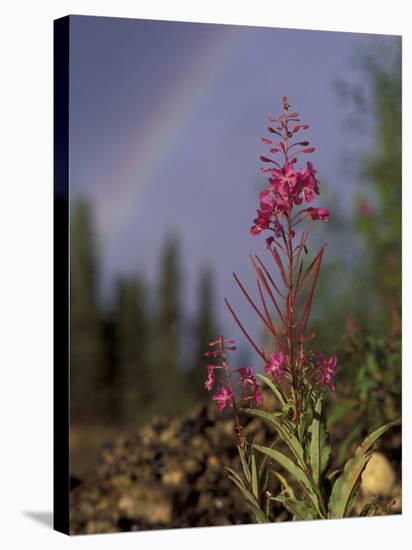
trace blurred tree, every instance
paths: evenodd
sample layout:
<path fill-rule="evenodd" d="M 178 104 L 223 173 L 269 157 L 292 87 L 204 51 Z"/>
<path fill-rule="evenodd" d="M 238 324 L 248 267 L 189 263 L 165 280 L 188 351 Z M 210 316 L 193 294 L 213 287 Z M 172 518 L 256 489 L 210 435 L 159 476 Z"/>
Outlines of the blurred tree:
<path fill-rule="evenodd" d="M 104 363 L 101 396 L 103 405 L 102 410 L 105 425 L 117 425 L 121 418 L 121 405 L 119 397 L 119 386 L 117 362 L 116 339 L 116 325 L 113 311 L 109 310 L 104 316 L 102 320 L 103 346 L 103 355 Z"/>
<path fill-rule="evenodd" d="M 217 332 L 213 312 L 213 273 L 210 268 L 204 267 L 200 273 L 198 291 L 198 305 L 197 318 L 194 325 L 194 334 L 195 338 L 194 355 L 190 368 L 188 370 L 188 381 L 192 396 L 198 401 L 205 401 L 209 397 L 205 389 L 204 384 L 206 377 L 206 365 L 208 361 L 204 356 L 204 352 L 208 349 L 208 344 L 211 339 L 217 337 Z"/>
<path fill-rule="evenodd" d="M 340 455 L 342 461 L 349 446 L 355 438 L 374 429 L 380 423 L 401 416 L 401 201 L 402 185 L 401 160 L 401 39 L 389 43 L 384 39 L 383 48 L 376 47 L 360 56 L 361 84 L 354 86 L 340 82 L 342 98 L 348 100 L 352 114 L 347 119 L 352 132 L 368 131 L 372 136 L 372 143 L 368 151 L 356 152 L 358 193 L 355 197 L 354 228 L 361 246 L 354 263 L 357 268 L 345 276 L 351 283 L 341 303 L 335 303 L 335 310 L 339 310 L 347 321 L 347 328 L 342 337 L 339 355 L 338 389 L 331 413 L 335 419 L 344 418 L 347 425 L 354 426 L 342 444 Z"/>
<path fill-rule="evenodd" d="M 358 226 L 367 243 L 370 254 L 370 271 L 374 278 L 377 292 L 376 298 L 390 315 L 386 318 L 391 318 L 394 313 L 393 308 L 400 313 L 401 307 L 401 202 L 402 184 L 401 161 L 401 51 L 400 44 L 393 53 L 393 57 L 387 65 L 383 66 L 378 62 L 373 62 L 374 57 L 369 57 L 365 65 L 365 71 L 368 76 L 372 93 L 372 112 L 376 121 L 374 147 L 361 161 L 363 165 L 361 169 L 363 174 L 372 185 L 378 199 L 376 210 L 370 207 L 365 197 L 360 197 L 358 204 Z"/>
<path fill-rule="evenodd" d="M 157 307 L 151 339 L 151 364 L 150 375 L 153 382 L 153 410 L 157 413 L 172 415 L 178 414 L 184 410 L 189 398 L 185 382 L 180 366 L 181 359 L 180 338 L 180 324 L 181 320 L 180 301 L 180 282 L 178 241 L 172 238 L 165 242 L 161 255 L 159 285 L 157 296 Z"/>
<path fill-rule="evenodd" d="M 96 247 L 93 231 L 91 214 L 88 203 L 81 199 L 76 202 L 71 209 L 70 239 L 70 392 L 71 414 L 73 418 L 98 415 L 100 405 L 98 388 L 99 384 L 99 366 L 101 359 L 101 339 L 97 298 L 97 280 Z"/>
<path fill-rule="evenodd" d="M 361 184 L 355 200 L 355 223 L 357 231 L 364 243 L 363 251 L 364 255 L 363 261 L 366 271 L 361 281 L 356 274 L 352 292 L 352 303 L 358 304 L 354 313 L 363 326 L 381 331 L 400 323 L 401 301 L 401 198 L 402 188 L 401 155 L 401 45 L 400 40 L 389 45 L 385 42 L 383 49 L 377 48 L 366 53 L 361 58 L 362 86 L 343 86 L 343 95 L 350 99 L 355 109 L 355 117 L 358 125 L 355 129 L 361 129 L 365 118 L 373 129 L 373 143 L 369 151 L 359 154 L 357 159 L 359 179 Z"/>
<path fill-rule="evenodd" d="M 142 417 L 146 405 L 151 396 L 148 375 L 147 352 L 147 316 L 145 306 L 145 288 L 140 278 L 121 278 L 117 284 L 117 299 L 114 317 L 115 327 L 117 386 L 118 409 L 123 423 L 129 424 Z"/>

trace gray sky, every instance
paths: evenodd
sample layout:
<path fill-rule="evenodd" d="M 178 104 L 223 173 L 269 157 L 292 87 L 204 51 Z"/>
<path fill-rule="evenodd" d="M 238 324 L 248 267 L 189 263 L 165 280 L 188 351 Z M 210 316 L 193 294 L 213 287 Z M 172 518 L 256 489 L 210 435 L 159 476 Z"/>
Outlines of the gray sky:
<path fill-rule="evenodd" d="M 343 129 L 343 113 L 334 86 L 337 79 L 355 82 L 359 75 L 353 68 L 353 57 L 375 42 L 384 47 L 395 37 L 360 34 L 276 29 L 74 16 L 71 20 L 70 97 L 70 186 L 72 200 L 80 195 L 88 198 L 92 204 L 100 250 L 103 295 L 108 297 L 113 277 L 120 273 L 143 272 L 152 286 L 155 282 L 160 248 L 170 233 L 180 238 L 183 267 L 183 294 L 187 311 L 192 312 L 195 305 L 196 279 L 200 266 L 211 263 L 215 271 L 217 296 L 216 310 L 228 336 L 238 337 L 239 333 L 226 312 L 222 299 L 227 294 L 248 326 L 258 326 L 232 281 L 232 271 L 236 271 L 243 281 L 253 286 L 254 278 L 247 259 L 250 253 L 266 254 L 263 239 L 249 237 L 249 230 L 257 205 L 257 190 L 265 185 L 265 177 L 260 172 L 259 155 L 266 152 L 260 138 L 266 136 L 267 116 L 280 113 L 280 98 L 285 95 L 304 121 L 312 126 L 306 135 L 317 149 L 310 158 L 315 164 L 325 192 L 316 203 L 343 214 L 350 209 L 350 198 L 359 183 L 349 176 L 342 159 L 347 151 L 365 147 L 371 142 L 371 136 L 347 134 Z M 316 229 L 319 239 L 328 240 L 328 225 L 323 223 Z M 341 199 L 330 205 L 330 198 L 338 193 Z"/>

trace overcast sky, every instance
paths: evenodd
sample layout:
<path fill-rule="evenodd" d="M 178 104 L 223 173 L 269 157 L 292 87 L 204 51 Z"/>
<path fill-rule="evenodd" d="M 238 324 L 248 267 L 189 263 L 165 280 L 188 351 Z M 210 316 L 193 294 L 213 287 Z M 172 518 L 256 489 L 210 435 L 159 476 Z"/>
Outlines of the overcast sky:
<path fill-rule="evenodd" d="M 343 112 L 334 85 L 337 79 L 355 82 L 360 76 L 354 69 L 354 57 L 375 42 L 384 47 L 397 38 L 364 34 L 306 31 L 91 17 L 72 16 L 70 42 L 70 189 L 72 202 L 80 195 L 91 201 L 99 244 L 103 296 L 109 297 L 112 278 L 121 273 L 143 272 L 151 284 L 155 284 L 160 248 L 169 234 L 180 238 L 185 302 L 188 313 L 194 310 L 197 274 L 202 265 L 211 264 L 215 270 L 217 296 L 216 309 L 227 334 L 239 337 L 222 303 L 223 295 L 228 295 L 245 321 L 257 326 L 230 277 L 235 270 L 245 282 L 253 286 L 254 279 L 248 261 L 248 253 L 265 254 L 263 239 L 249 237 L 249 230 L 257 205 L 257 190 L 265 184 L 258 157 L 266 151 L 259 138 L 266 136 L 267 116 L 279 114 L 281 97 L 286 95 L 293 107 L 311 127 L 307 135 L 317 150 L 310 158 L 315 164 L 325 192 L 317 204 L 342 211 L 349 208 L 351 195 L 359 183 L 344 168 L 343 158 L 347 151 L 367 147 L 371 142 L 371 135 L 350 135 L 343 129 Z M 319 238 L 327 239 L 327 224 L 317 228 Z M 338 192 L 341 201 L 331 205 L 329 197 Z"/>

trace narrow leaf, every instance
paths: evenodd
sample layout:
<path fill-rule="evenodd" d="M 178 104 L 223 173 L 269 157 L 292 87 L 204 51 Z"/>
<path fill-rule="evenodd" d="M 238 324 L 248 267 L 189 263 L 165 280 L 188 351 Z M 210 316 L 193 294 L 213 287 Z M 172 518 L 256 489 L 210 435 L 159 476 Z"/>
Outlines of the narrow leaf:
<path fill-rule="evenodd" d="M 226 466 L 225 468 L 229 473 L 232 477 L 236 478 L 237 482 L 246 488 L 246 487 L 243 480 L 242 479 L 232 468 Z"/>
<path fill-rule="evenodd" d="M 399 420 L 385 424 L 366 437 L 362 443 L 356 450 L 352 459 L 347 462 L 341 475 L 334 484 L 329 502 L 329 517 L 336 518 L 340 518 L 349 516 L 355 504 L 356 493 L 361 481 L 361 476 L 371 456 L 374 444 L 379 437 L 386 431 L 392 427 L 399 424 Z"/>
<path fill-rule="evenodd" d="M 322 247 L 317 254 L 303 275 L 300 281 L 300 289 L 296 288 L 294 301 L 296 301 L 297 296 L 298 292 L 303 293 L 306 288 L 309 284 L 311 280 L 312 273 L 316 273 L 318 269 L 318 265 L 316 265 L 322 261 L 324 247 Z"/>
<path fill-rule="evenodd" d="M 310 520 L 319 518 L 316 511 L 306 503 L 295 498 L 287 498 L 281 495 L 277 496 L 272 499 L 282 503 L 289 512 L 293 514 L 293 520 Z"/>
<path fill-rule="evenodd" d="M 281 321 L 286 324 L 281 310 L 266 280 L 263 270 L 257 266 L 252 256 L 250 256 L 250 259 L 258 277 L 261 282 L 263 287 L 275 308 Z"/>
<path fill-rule="evenodd" d="M 283 407 L 287 403 L 280 390 L 269 378 L 259 373 L 256 373 L 256 376 L 267 385 L 269 386 L 269 387 L 273 392 L 279 401 L 282 405 Z"/>
<path fill-rule="evenodd" d="M 325 245 L 321 249 L 319 258 L 316 263 L 316 267 L 313 273 L 311 286 L 309 294 L 305 304 L 301 318 L 299 322 L 298 330 L 298 334 L 304 334 L 306 329 L 310 314 L 311 311 L 313 298 L 317 282 L 319 276 L 320 268 L 323 256 Z"/>
<path fill-rule="evenodd" d="M 371 449 L 371 448 L 378 438 L 389 429 L 395 426 L 400 425 L 400 420 L 395 420 L 397 421 L 390 422 L 382 426 L 376 430 L 366 437 L 362 443 L 359 448 L 364 452 L 366 452 Z"/>
<path fill-rule="evenodd" d="M 281 346 L 283 345 L 282 341 L 279 337 L 275 328 L 272 321 L 266 302 L 259 279 L 257 277 L 257 285 L 259 293 L 259 296 L 262 303 L 267 321 L 268 322 L 270 326 L 270 330 L 275 338 L 277 343 Z"/>
<path fill-rule="evenodd" d="M 251 481 L 251 475 L 250 470 L 247 463 L 244 451 L 238 444 L 238 449 L 239 455 L 244 473 L 245 477 L 250 484 Z"/>
<path fill-rule="evenodd" d="M 260 266 L 264 272 L 269 281 L 275 290 L 279 295 L 282 299 L 284 296 L 280 291 L 278 287 L 275 283 L 271 275 L 263 262 L 260 258 L 259 256 L 255 255 L 255 257 Z"/>
<path fill-rule="evenodd" d="M 286 276 L 285 270 L 281 259 L 278 252 L 277 252 L 276 248 L 274 248 L 270 247 L 269 249 L 272 256 L 279 270 L 279 272 L 283 281 L 286 286 L 288 286 L 288 282 Z"/>
<path fill-rule="evenodd" d="M 314 491 L 311 480 L 307 476 L 301 468 L 280 452 L 270 448 L 258 445 L 255 445 L 255 448 L 264 454 L 268 455 L 272 459 L 284 468 L 289 474 L 293 476 L 307 493 L 318 513 L 322 516 L 319 509 L 319 505 L 316 493 Z"/>
<path fill-rule="evenodd" d="M 310 428 L 311 438 L 309 450 L 313 479 L 317 487 L 320 487 L 321 477 L 324 472 L 329 466 L 331 457 L 331 449 L 326 424 L 325 416 L 322 412 L 322 400 L 320 397 L 315 406 L 313 421 Z"/>
<path fill-rule="evenodd" d="M 257 472 L 256 459 L 254 454 L 252 454 L 251 457 L 251 479 L 252 491 L 254 495 L 257 500 L 259 499 L 259 495 L 258 478 Z"/>
<path fill-rule="evenodd" d="M 233 469 L 226 467 L 226 469 L 229 473 L 228 477 L 238 488 L 246 499 L 246 503 L 251 511 L 255 517 L 258 523 L 266 523 L 270 520 L 268 518 L 262 510 L 258 502 L 252 493 L 247 489 L 242 481 Z"/>
<path fill-rule="evenodd" d="M 288 498 L 294 499 L 296 497 L 292 488 L 288 483 L 285 477 L 277 471 L 271 470 L 271 471 L 279 481 L 281 485 L 283 490 L 286 494 Z"/>
<path fill-rule="evenodd" d="M 284 420 L 281 423 L 278 418 L 272 414 L 260 409 L 241 409 L 253 416 L 261 418 L 266 421 L 275 428 L 275 429 L 288 446 L 290 450 L 303 468 L 304 466 L 304 459 L 303 450 L 297 438 L 287 426 Z"/>

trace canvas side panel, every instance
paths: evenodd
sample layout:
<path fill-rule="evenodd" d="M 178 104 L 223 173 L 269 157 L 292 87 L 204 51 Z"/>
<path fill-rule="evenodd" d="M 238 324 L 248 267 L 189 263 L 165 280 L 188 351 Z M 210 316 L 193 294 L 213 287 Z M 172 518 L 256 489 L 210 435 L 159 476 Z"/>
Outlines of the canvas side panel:
<path fill-rule="evenodd" d="M 69 143 L 69 30 L 70 20 L 68 16 L 54 21 L 54 529 L 69 534 L 70 523 L 69 510 L 69 340 Z"/>

